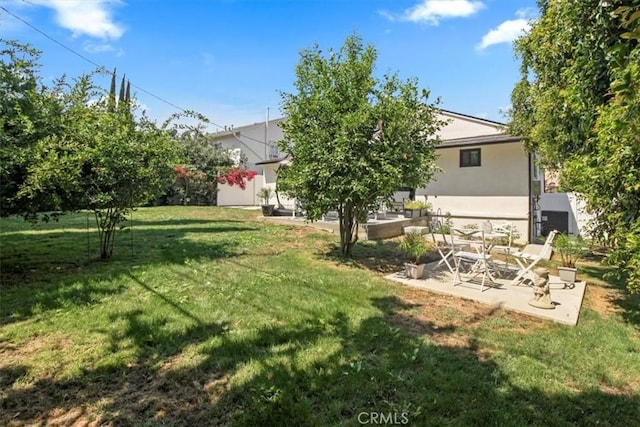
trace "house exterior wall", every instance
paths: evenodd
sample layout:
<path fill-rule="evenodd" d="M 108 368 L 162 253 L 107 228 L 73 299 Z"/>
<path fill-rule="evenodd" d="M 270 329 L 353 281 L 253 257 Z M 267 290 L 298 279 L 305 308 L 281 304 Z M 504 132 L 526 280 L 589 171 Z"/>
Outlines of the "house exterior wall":
<path fill-rule="evenodd" d="M 451 112 L 438 113 L 438 119 L 447 121 L 447 124 L 436 134 L 443 140 L 472 137 L 480 135 L 493 135 L 502 134 L 501 125 L 497 123 L 493 124 L 490 122 L 466 116 Z"/>
<path fill-rule="evenodd" d="M 474 146 L 450 147 L 438 149 L 439 159 L 435 162 L 442 169 L 426 187 L 416 190 L 416 196 L 426 196 L 428 201 L 432 204 L 434 213 L 442 215 L 450 213 L 455 227 L 471 223 L 477 224 L 487 219 L 495 220 L 497 222 L 511 222 L 517 228 L 520 235 L 520 242 L 528 242 L 530 201 L 529 190 L 529 155 L 523 151 L 521 142 L 512 143 L 490 144 Z M 481 166 L 460 167 L 460 149 L 481 148 Z"/>
<path fill-rule="evenodd" d="M 530 191 L 531 179 L 537 179 L 530 175 L 530 159 L 519 141 L 493 143 L 492 137 L 503 134 L 503 126 L 498 123 L 443 110 L 438 113 L 440 119 L 449 121 L 438 133 L 445 145 L 438 148 L 439 158 L 436 163 L 443 169 L 427 187 L 416 190 L 416 199 L 425 198 L 432 204 L 435 215 L 450 212 L 455 226 L 461 226 L 471 223 L 479 224 L 488 218 L 499 223 L 510 222 L 517 228 L 520 235 L 519 243 L 529 242 L 532 220 Z M 265 185 L 275 188 L 277 164 L 254 165 L 269 158 L 269 151 L 265 152 L 265 123 L 259 123 L 218 133 L 218 139 L 225 148 L 240 148 L 247 157 L 248 167 L 261 173 L 259 181 L 255 181 L 251 190 L 242 191 L 237 188 L 222 188 L 218 196 L 218 205 L 258 205 L 261 201 L 254 195 Z M 460 167 L 460 149 L 481 149 L 481 167 Z M 278 123 L 284 119 L 276 119 L 269 122 L 267 139 L 271 142 L 283 139 L 283 133 Z M 447 143 L 462 143 L 458 139 L 485 137 L 485 142 L 476 145 L 446 146 Z M 280 201 L 286 208 L 292 208 L 295 202 L 280 195 Z"/>
<path fill-rule="evenodd" d="M 276 185 L 276 178 L 277 170 L 280 165 L 279 163 L 264 164 L 262 174 L 256 175 L 253 180 L 247 182 L 246 190 L 242 190 L 237 186 L 230 186 L 226 184 L 218 184 L 217 206 L 259 206 L 262 202 L 257 193 L 264 187 L 270 187 L 275 193 Z M 291 209 L 295 208 L 295 200 L 288 198 L 282 194 L 279 194 L 277 199 L 275 195 L 270 199 L 270 204 L 278 205 L 278 198 L 281 205 L 286 208 Z"/>
<path fill-rule="evenodd" d="M 282 157 L 275 145 L 276 141 L 283 139 L 283 133 L 278 124 L 282 119 L 269 120 L 268 126 L 265 126 L 265 122 L 235 128 L 217 132 L 211 135 L 214 141 L 220 143 L 224 148 L 231 149 L 240 149 L 247 159 L 247 165 L 248 169 L 255 170 L 261 173 L 264 167 L 255 164 L 259 162 L 275 158 Z M 265 144 L 265 131 L 266 135 L 267 144 Z"/>

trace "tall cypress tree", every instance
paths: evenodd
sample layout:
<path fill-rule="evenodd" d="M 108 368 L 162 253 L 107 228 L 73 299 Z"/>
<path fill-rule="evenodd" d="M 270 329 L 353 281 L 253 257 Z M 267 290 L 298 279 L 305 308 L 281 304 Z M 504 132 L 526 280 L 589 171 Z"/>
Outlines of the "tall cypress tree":
<path fill-rule="evenodd" d="M 114 68 L 111 79 L 111 82 L 107 107 L 109 112 L 114 112 L 116 108 L 116 100 L 115 96 L 116 92 L 116 68 Z"/>
<path fill-rule="evenodd" d="M 121 82 L 118 100 L 118 104 L 123 107 L 122 103 L 123 105 L 125 101 L 125 76 L 127 75 L 123 75 Z"/>
<path fill-rule="evenodd" d="M 125 96 L 125 101 L 128 108 L 130 108 L 130 81 L 127 81 L 126 91 Z"/>

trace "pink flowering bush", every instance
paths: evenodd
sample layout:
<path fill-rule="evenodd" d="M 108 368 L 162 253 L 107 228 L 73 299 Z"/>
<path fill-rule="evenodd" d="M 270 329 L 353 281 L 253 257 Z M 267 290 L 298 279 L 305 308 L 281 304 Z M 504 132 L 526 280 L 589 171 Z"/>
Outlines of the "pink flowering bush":
<path fill-rule="evenodd" d="M 223 184 L 227 184 L 230 186 L 238 185 L 242 190 L 246 189 L 246 182 L 251 181 L 257 175 L 257 171 L 249 170 L 239 167 L 241 168 L 232 168 L 220 173 L 218 176 L 218 183 Z"/>
<path fill-rule="evenodd" d="M 258 172 L 239 167 L 219 167 L 213 168 L 208 172 L 202 171 L 190 166 L 181 166 L 179 165 L 174 167 L 175 176 L 176 180 L 173 186 L 174 190 L 173 197 L 178 199 L 175 202 L 185 205 L 210 205 L 215 204 L 215 199 L 218 183 L 232 186 L 236 185 L 242 189 L 246 189 L 246 183 L 254 178 Z"/>
<path fill-rule="evenodd" d="M 214 173 L 208 174 L 202 171 L 194 170 L 190 167 L 175 166 L 174 171 L 176 175 L 176 180 L 174 186 L 177 190 L 176 192 L 180 199 L 180 203 L 186 205 L 212 205 L 215 199 L 216 185 L 215 177 Z"/>

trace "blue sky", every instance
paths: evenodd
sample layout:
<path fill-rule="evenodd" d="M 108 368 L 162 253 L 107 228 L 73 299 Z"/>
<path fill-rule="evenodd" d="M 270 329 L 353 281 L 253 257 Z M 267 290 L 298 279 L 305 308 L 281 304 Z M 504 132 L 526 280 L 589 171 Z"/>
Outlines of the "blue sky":
<path fill-rule="evenodd" d="M 514 57 L 512 40 L 526 29 L 530 19 L 535 19 L 537 12 L 535 0 L 174 0 L 5 0 L 0 3 L 6 10 L 0 10 L 0 37 L 27 42 L 42 51 L 42 76 L 49 80 L 63 75 L 75 77 L 96 69 L 91 62 L 126 73 L 132 84 L 134 94 L 149 116 L 160 121 L 177 111 L 175 107 L 157 99 L 153 95 L 179 107 L 204 113 L 217 125 L 240 126 L 265 120 L 267 107 L 271 118 L 279 117 L 280 91 L 291 92 L 300 51 L 317 43 L 324 50 L 339 49 L 347 36 L 355 32 L 378 51 L 376 74 L 395 71 L 403 78 L 417 77 L 420 85 L 442 100 L 441 108 L 498 121 L 507 121 L 502 112 L 509 107 L 511 90 L 518 78 L 519 61 Z M 59 44 L 80 53 L 85 59 L 73 54 Z M 11 13 L 30 24 L 24 24 Z"/>

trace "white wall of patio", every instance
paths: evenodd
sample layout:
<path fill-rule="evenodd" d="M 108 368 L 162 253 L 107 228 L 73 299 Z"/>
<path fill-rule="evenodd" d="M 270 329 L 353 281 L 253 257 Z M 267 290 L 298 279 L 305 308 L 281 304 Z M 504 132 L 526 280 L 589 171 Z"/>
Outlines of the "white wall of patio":
<path fill-rule="evenodd" d="M 577 193 L 542 193 L 539 202 L 541 212 L 566 212 L 568 216 L 568 234 L 573 235 L 580 235 L 583 237 L 589 237 L 589 224 L 593 217 L 592 215 L 586 212 L 586 205 L 584 201 L 580 199 Z M 544 216 L 541 221 L 545 221 Z"/>

